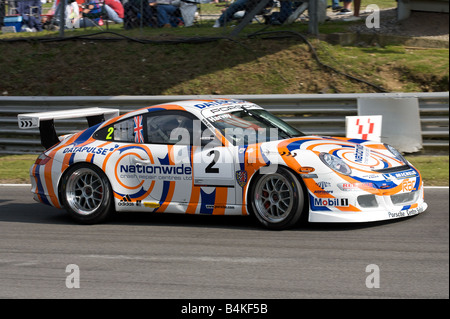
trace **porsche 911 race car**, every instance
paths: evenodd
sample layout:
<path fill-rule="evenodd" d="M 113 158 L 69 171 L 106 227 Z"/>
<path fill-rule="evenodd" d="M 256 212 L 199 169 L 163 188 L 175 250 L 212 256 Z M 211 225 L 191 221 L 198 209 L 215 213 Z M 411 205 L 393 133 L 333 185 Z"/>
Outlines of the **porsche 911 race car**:
<path fill-rule="evenodd" d="M 64 207 L 78 222 L 90 224 L 102 222 L 114 211 L 137 211 L 159 213 L 208 214 L 217 215 L 254 215 L 263 226 L 272 229 L 284 229 L 294 226 L 301 218 L 310 222 L 369 222 L 416 215 L 426 210 L 421 174 L 396 149 L 383 143 L 338 137 L 307 136 L 255 104 L 246 101 L 228 99 L 182 101 L 147 107 L 121 115 L 114 109 L 94 108 L 18 115 L 19 128 L 39 127 L 43 146 L 48 149 L 38 157 L 30 171 L 34 200 L 59 208 Z M 55 132 L 54 119 L 87 117 L 90 128 L 77 133 L 58 137 Z"/>

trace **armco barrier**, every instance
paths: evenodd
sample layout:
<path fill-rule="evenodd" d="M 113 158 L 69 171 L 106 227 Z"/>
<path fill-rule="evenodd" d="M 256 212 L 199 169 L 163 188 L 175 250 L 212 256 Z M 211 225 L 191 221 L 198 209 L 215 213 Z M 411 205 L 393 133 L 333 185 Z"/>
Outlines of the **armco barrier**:
<path fill-rule="evenodd" d="M 235 95 L 219 96 L 201 95 L 179 96 L 102 96 L 90 97 L 86 96 L 58 97 L 0 97 L 0 154 L 24 154 L 29 153 L 36 154 L 44 149 L 40 145 L 39 133 L 38 129 L 23 130 L 18 128 L 17 115 L 21 113 L 50 111 L 91 107 L 106 107 L 117 108 L 123 113 L 146 106 L 180 100 L 195 99 L 231 98 L 247 100 L 258 104 L 275 114 L 307 134 L 338 136 L 345 136 L 345 116 L 358 115 L 357 104 L 359 98 L 381 97 L 388 98 L 416 97 L 419 102 L 421 128 L 424 151 L 429 152 L 449 152 L 449 92 L 436 93 L 336 94 L 301 94 L 279 95 Z M 58 135 L 73 133 L 87 126 L 86 121 L 82 119 L 54 121 Z"/>

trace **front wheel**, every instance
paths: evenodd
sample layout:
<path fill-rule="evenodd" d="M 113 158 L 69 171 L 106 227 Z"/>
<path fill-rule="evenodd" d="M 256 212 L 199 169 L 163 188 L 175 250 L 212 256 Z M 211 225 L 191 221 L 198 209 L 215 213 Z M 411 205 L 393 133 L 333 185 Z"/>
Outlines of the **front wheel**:
<path fill-rule="evenodd" d="M 100 169 L 95 166 L 87 164 L 79 164 L 68 169 L 61 181 L 61 190 L 62 204 L 72 217 L 78 222 L 86 224 L 93 224 L 103 222 L 108 216 L 112 206 L 112 192 L 110 184 L 105 174 Z"/>
<path fill-rule="evenodd" d="M 256 179 L 252 184 L 249 195 L 250 203 L 253 212 L 259 222 L 268 229 L 286 229 L 295 225 L 301 216 L 304 209 L 305 203 L 303 188 L 298 178 L 285 168 L 279 167 L 275 173 L 271 174 L 262 174 L 256 177 Z"/>

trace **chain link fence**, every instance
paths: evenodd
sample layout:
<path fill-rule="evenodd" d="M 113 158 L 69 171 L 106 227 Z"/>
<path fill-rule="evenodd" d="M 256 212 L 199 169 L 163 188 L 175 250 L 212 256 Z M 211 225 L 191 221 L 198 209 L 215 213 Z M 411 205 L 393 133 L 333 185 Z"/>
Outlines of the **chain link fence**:
<path fill-rule="evenodd" d="M 169 29 L 176 29 L 176 35 L 186 37 L 201 34 L 205 36 L 222 35 L 226 34 L 236 36 L 245 28 L 249 26 L 264 28 L 269 25 L 305 24 L 309 26 L 309 32 L 317 33 L 317 24 L 325 19 L 328 1 L 324 0 L 287 1 L 267 0 L 0 0 L 0 15 L 1 37 L 5 38 L 18 37 L 42 36 L 49 37 L 67 37 L 76 34 L 70 31 L 90 33 L 105 31 L 123 34 L 127 35 L 126 30 L 139 30 L 140 35 L 147 36 L 166 34 Z M 330 1 L 330 5 L 338 5 L 339 1 Z"/>

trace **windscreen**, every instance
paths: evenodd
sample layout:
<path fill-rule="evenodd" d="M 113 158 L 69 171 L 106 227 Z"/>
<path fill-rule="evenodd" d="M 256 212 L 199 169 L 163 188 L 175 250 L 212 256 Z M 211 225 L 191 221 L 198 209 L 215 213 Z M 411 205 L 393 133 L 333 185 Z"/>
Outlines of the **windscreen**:
<path fill-rule="evenodd" d="M 264 142 L 273 141 L 300 136 L 304 136 L 304 134 L 270 113 L 261 109 L 251 109 L 253 110 L 243 109 L 238 111 L 212 116 L 208 118 L 209 122 L 216 128 L 231 142 L 235 145 L 245 145 Z"/>

